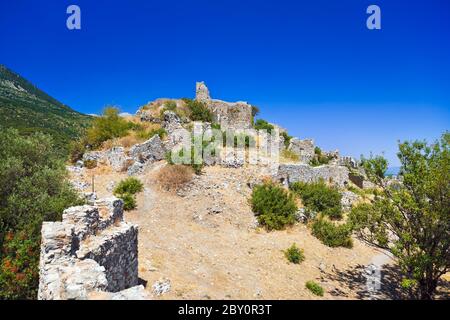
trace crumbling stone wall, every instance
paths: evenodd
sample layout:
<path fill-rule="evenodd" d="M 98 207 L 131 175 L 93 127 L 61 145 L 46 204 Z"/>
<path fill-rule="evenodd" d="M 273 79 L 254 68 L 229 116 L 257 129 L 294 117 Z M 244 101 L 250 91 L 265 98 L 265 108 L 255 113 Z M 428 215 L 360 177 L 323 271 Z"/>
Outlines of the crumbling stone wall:
<path fill-rule="evenodd" d="M 330 165 L 326 165 L 315 167 L 305 164 L 280 164 L 277 173 L 275 174 L 275 178 L 287 185 L 296 182 L 316 182 L 322 179 L 327 183 L 333 184 L 339 187 L 345 187 L 349 182 L 349 171 L 345 166 Z"/>
<path fill-rule="evenodd" d="M 126 294 L 119 297 L 140 298 L 146 297 L 143 286 L 138 286 L 138 230 L 137 226 L 127 223 L 123 219 L 123 201 L 113 197 L 96 202 L 94 207 L 88 205 L 69 208 L 64 211 L 62 222 L 43 222 L 41 234 L 40 275 L 38 299 L 89 299 L 93 293 L 104 292 L 116 292 L 135 287 L 134 290 L 127 291 L 131 296 Z M 116 297 L 118 296 L 104 294 L 104 297 Z"/>
<path fill-rule="evenodd" d="M 225 130 L 248 129 L 252 127 L 252 106 L 245 102 L 235 102 L 233 103 L 215 99 L 211 99 L 208 88 L 206 86 L 203 82 L 198 82 L 196 85 L 196 100 L 205 103 L 212 112 L 214 121 L 220 124 L 222 129 Z"/>
<path fill-rule="evenodd" d="M 314 157 L 315 153 L 315 149 L 314 140 L 310 139 L 301 140 L 297 138 L 292 138 L 289 145 L 288 150 L 292 151 L 295 155 L 296 154 L 300 157 L 300 161 L 304 163 L 309 163 Z"/>

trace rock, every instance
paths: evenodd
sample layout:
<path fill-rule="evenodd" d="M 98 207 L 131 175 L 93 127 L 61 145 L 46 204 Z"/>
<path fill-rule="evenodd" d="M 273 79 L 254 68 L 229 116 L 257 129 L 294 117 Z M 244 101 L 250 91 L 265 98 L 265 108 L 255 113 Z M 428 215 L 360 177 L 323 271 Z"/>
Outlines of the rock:
<path fill-rule="evenodd" d="M 296 221 L 303 223 L 306 223 L 308 221 L 308 217 L 305 212 L 305 208 L 301 208 L 295 213 L 295 217 Z"/>
<path fill-rule="evenodd" d="M 88 161 L 95 161 L 99 163 L 104 163 L 107 159 L 107 153 L 103 151 L 89 151 L 91 152 L 86 152 L 83 156 L 82 160 L 83 162 Z"/>
<path fill-rule="evenodd" d="M 288 147 L 288 149 L 299 156 L 301 161 L 304 163 L 309 163 L 313 158 L 315 155 L 315 151 L 314 140 L 310 139 L 301 140 L 297 138 L 292 138 Z"/>
<path fill-rule="evenodd" d="M 165 150 L 162 143 L 161 138 L 157 135 L 155 135 L 144 143 L 135 145 L 131 148 L 129 153 L 135 162 L 139 162 L 143 164 L 150 161 L 151 162 L 158 161 L 164 159 L 165 155 Z M 133 169 L 134 171 L 140 167 L 138 166 Z"/>
<path fill-rule="evenodd" d="M 171 287 L 171 283 L 169 279 L 164 279 L 154 283 L 152 287 L 153 293 L 158 296 L 166 293 L 170 291 Z"/>
<path fill-rule="evenodd" d="M 73 187 L 75 190 L 79 191 L 83 191 L 89 187 L 90 187 L 90 184 L 86 182 L 82 181 L 72 180 L 74 181 L 70 181 L 70 183 Z"/>
<path fill-rule="evenodd" d="M 341 200 L 341 204 L 344 210 L 350 210 L 355 202 L 358 201 L 359 197 L 358 195 L 350 191 L 343 191 L 345 192 L 341 192 L 342 197 Z"/>
<path fill-rule="evenodd" d="M 221 164 L 223 167 L 232 168 L 238 168 L 243 166 L 245 161 L 245 154 L 241 152 L 238 150 L 225 150 L 222 154 L 221 160 Z"/>
<path fill-rule="evenodd" d="M 116 185 L 116 182 L 112 181 L 111 181 L 107 184 L 106 189 L 109 192 L 113 192 L 114 189 Z"/>
<path fill-rule="evenodd" d="M 79 168 L 83 168 L 84 166 L 84 162 L 82 160 L 78 160 L 75 165 L 75 166 Z"/>
<path fill-rule="evenodd" d="M 97 196 L 95 192 L 86 192 L 82 195 L 84 195 L 84 197 L 89 204 L 93 204 L 97 199 Z"/>
<path fill-rule="evenodd" d="M 112 300 L 146 300 L 150 299 L 149 295 L 148 294 L 145 290 L 144 286 L 140 285 L 139 286 L 135 286 L 128 289 L 123 290 L 119 292 L 112 294 L 110 298 Z"/>
<path fill-rule="evenodd" d="M 139 116 L 141 121 L 143 122 L 160 123 L 162 122 L 160 118 L 156 117 L 153 116 L 150 110 L 139 110 L 137 114 L 136 112 L 136 115 Z"/>
<path fill-rule="evenodd" d="M 144 169 L 144 164 L 140 162 L 136 161 L 128 168 L 127 173 L 129 176 L 133 176 L 142 173 L 142 172 Z"/>
<path fill-rule="evenodd" d="M 207 208 L 208 214 L 218 214 L 223 212 L 223 210 L 220 206 L 216 205 L 212 207 Z"/>
<path fill-rule="evenodd" d="M 113 170 L 120 172 L 125 170 L 132 164 L 134 160 L 126 155 L 126 154 L 123 147 L 114 147 L 108 151 L 106 155 L 107 159 L 109 162 Z"/>
<path fill-rule="evenodd" d="M 180 117 L 174 112 L 172 111 L 165 111 L 164 114 L 164 118 L 163 127 L 169 135 L 173 133 L 176 130 L 182 128 L 181 121 Z"/>

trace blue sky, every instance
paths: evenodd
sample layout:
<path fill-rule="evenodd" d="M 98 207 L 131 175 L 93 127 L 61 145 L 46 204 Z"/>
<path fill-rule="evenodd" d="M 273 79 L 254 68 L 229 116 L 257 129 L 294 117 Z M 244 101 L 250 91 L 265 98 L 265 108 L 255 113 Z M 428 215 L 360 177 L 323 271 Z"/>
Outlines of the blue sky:
<path fill-rule="evenodd" d="M 342 153 L 358 157 L 362 154 L 385 152 L 392 165 L 396 165 L 397 140 L 424 138 L 431 141 L 450 128 L 450 2 L 446 0 L 389 1 L 373 0 L 247 1 L 243 0 L 211 1 L 93 0 L 49 1 L 16 0 L 0 2 L 0 62 L 19 73 L 62 102 L 84 113 L 99 113 L 104 106 L 110 104 L 119 105 L 125 112 L 135 112 L 139 106 L 159 97 L 193 97 L 196 81 L 205 80 L 213 97 L 229 101 L 244 100 L 261 107 L 261 117 L 287 128 L 291 134 L 302 138 L 311 137 L 324 149 L 340 149 Z M 79 4 L 82 14 L 82 30 L 70 31 L 66 28 L 66 7 L 71 4 Z M 366 9 L 372 3 L 381 7 L 382 30 L 367 30 L 366 25 Z"/>

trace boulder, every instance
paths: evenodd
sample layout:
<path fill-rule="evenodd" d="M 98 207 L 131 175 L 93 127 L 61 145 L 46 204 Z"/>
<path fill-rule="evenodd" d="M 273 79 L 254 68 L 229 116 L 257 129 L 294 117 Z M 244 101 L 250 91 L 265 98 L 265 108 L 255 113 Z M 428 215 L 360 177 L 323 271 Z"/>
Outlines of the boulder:
<path fill-rule="evenodd" d="M 151 162 L 158 161 L 164 159 L 165 155 L 165 150 L 162 143 L 161 138 L 157 135 L 155 135 L 145 142 L 141 144 L 134 145 L 129 152 L 130 157 L 136 162 L 145 163 L 149 161 Z"/>

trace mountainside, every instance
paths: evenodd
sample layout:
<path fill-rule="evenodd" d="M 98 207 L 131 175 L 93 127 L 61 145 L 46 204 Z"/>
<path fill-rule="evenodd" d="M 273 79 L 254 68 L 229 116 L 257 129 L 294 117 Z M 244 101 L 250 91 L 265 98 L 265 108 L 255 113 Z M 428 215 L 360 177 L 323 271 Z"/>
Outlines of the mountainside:
<path fill-rule="evenodd" d="M 55 143 L 63 148 L 67 148 L 67 143 L 73 139 L 77 138 L 90 121 L 91 117 L 82 114 L 61 103 L 36 87 L 28 81 L 4 66 L 0 64 L 0 127 L 12 127 L 18 129 L 21 133 L 26 134 L 32 133 L 38 131 L 49 134 L 55 139 Z"/>

